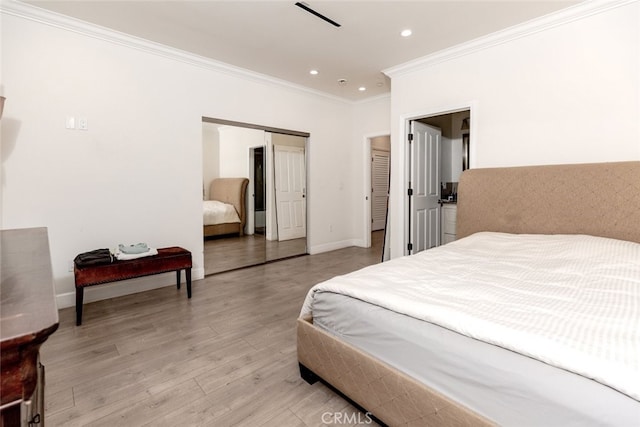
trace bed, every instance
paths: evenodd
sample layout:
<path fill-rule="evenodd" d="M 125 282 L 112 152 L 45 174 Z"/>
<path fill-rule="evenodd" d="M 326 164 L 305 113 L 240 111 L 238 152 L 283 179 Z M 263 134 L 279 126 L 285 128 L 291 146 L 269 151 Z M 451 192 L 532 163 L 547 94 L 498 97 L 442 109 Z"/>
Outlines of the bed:
<path fill-rule="evenodd" d="M 298 360 L 302 377 L 311 383 L 320 378 L 389 426 L 492 425 L 537 426 L 640 425 L 640 162 L 613 163 L 541 166 L 467 170 L 461 177 L 458 196 L 457 241 L 411 256 L 396 259 L 315 285 L 305 299 L 297 327 Z"/>
<path fill-rule="evenodd" d="M 246 192 L 249 180 L 246 178 L 217 178 L 212 181 L 210 185 L 210 193 L 209 200 L 203 201 L 203 231 L 204 237 L 208 237 L 232 234 L 243 235 L 246 222 Z"/>

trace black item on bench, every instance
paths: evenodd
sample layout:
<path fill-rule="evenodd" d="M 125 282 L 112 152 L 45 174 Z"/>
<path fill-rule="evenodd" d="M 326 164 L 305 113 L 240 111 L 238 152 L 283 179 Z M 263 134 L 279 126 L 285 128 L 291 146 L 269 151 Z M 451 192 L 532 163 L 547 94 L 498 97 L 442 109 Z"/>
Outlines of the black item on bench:
<path fill-rule="evenodd" d="M 113 261 L 113 257 L 109 249 L 98 249 L 91 251 L 87 252 L 77 255 L 74 261 L 77 266 L 81 268 L 91 266 L 109 264 Z"/>

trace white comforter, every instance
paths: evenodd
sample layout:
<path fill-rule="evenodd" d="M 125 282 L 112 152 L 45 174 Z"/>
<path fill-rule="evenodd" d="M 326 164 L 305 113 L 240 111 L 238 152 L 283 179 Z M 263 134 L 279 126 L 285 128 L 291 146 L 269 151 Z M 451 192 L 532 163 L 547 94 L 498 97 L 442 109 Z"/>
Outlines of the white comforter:
<path fill-rule="evenodd" d="M 396 259 L 318 284 L 309 291 L 301 312 L 301 316 L 311 316 L 314 294 L 318 292 L 342 293 L 413 317 L 434 323 L 474 338 L 506 348 L 598 381 L 640 401 L 640 244 L 584 235 L 515 235 L 499 233 L 478 233 L 461 240 L 411 256 Z"/>
<path fill-rule="evenodd" d="M 233 205 L 214 200 L 203 201 L 203 221 L 204 225 L 211 225 L 227 223 L 239 223 L 240 219 L 236 210 Z"/>

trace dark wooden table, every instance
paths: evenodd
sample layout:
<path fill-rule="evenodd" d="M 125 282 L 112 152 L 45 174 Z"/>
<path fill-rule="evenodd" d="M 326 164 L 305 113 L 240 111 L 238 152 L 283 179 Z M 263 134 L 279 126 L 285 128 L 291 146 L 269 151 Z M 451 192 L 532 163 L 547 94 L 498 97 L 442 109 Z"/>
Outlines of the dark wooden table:
<path fill-rule="evenodd" d="M 0 286 L 0 329 L 1 341 L 0 354 L 1 358 L 0 393 L 2 410 L 0 424 L 5 426 L 20 425 L 21 419 L 21 405 L 26 412 L 22 418 L 31 421 L 38 419 L 44 421 L 44 370 L 39 363 L 39 348 L 58 327 L 59 322 L 49 248 L 47 228 L 30 228 L 28 229 L 2 230 L 0 235 L 1 247 Z"/>
<path fill-rule="evenodd" d="M 188 298 L 192 297 L 191 284 L 191 277 L 192 259 L 191 252 L 180 247 L 158 248 L 158 254 L 131 260 L 115 261 L 109 264 L 90 266 L 81 268 L 76 264 L 74 268 L 76 295 L 76 325 L 81 325 L 82 320 L 84 289 L 86 287 L 157 274 L 176 271 L 177 281 L 177 288 L 180 289 L 181 275 L 181 270 L 184 269 L 186 274 L 187 294 Z"/>

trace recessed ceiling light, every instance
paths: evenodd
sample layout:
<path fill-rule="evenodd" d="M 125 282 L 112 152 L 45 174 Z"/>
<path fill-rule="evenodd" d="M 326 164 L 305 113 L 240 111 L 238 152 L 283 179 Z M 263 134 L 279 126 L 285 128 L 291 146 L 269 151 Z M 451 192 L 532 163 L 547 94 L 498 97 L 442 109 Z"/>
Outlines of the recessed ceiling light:
<path fill-rule="evenodd" d="M 313 69 L 308 72 L 312 75 L 317 75 L 319 74 L 318 70 Z"/>
<path fill-rule="evenodd" d="M 357 89 L 360 91 L 366 91 L 366 87 L 362 86 Z"/>
<path fill-rule="evenodd" d="M 399 34 L 403 37 L 408 37 L 412 35 L 412 30 L 408 29 L 405 29 Z"/>

